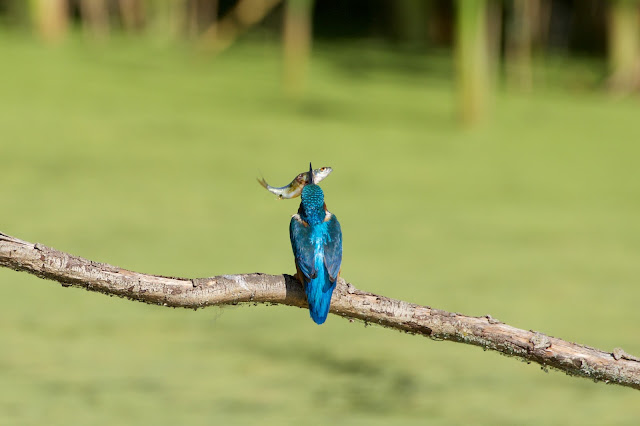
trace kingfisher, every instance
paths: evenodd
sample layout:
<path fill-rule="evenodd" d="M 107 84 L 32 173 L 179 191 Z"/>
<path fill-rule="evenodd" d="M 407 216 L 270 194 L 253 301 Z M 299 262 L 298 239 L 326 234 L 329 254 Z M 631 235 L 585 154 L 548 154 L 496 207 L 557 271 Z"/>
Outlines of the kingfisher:
<path fill-rule="evenodd" d="M 341 269 L 342 253 L 342 237 L 341 228 L 336 216 L 327 210 L 322 189 L 313 181 L 313 169 L 310 163 L 307 183 L 302 189 L 300 206 L 297 214 L 293 215 L 290 224 L 290 238 L 295 260 L 298 280 L 303 284 L 309 306 L 310 315 L 314 322 L 319 325 L 324 323 L 328 314 L 332 295 Z"/>

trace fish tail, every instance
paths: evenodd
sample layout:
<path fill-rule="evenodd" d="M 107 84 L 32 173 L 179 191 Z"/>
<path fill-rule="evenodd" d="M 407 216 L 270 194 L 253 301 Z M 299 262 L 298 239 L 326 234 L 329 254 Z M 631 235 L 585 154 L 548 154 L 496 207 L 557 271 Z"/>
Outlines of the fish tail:
<path fill-rule="evenodd" d="M 261 186 L 262 186 L 266 189 L 269 189 L 269 186 L 264 178 L 257 178 L 257 180 Z"/>

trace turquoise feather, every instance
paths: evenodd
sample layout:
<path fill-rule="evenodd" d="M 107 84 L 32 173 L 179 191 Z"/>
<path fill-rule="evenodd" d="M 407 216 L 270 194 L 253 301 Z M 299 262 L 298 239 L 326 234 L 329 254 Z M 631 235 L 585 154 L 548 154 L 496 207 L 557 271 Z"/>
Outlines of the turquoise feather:
<path fill-rule="evenodd" d="M 302 191 L 302 198 L 298 214 L 293 217 L 290 224 L 290 237 L 296 265 L 301 274 L 310 312 L 311 318 L 318 324 L 324 323 L 329 311 L 332 294 L 335 288 L 342 260 L 342 237 L 340 225 L 336 217 L 326 210 L 323 191 L 317 184 L 307 184 Z"/>

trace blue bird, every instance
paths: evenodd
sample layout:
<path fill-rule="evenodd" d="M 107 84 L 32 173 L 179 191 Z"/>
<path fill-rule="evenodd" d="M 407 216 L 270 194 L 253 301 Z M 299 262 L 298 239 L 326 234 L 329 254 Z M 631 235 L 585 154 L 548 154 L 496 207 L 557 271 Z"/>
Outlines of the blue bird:
<path fill-rule="evenodd" d="M 322 189 L 312 181 L 313 171 L 310 163 L 308 182 L 312 184 L 306 184 L 302 190 L 300 207 L 297 214 L 293 215 L 290 224 L 290 238 L 295 259 L 298 280 L 303 284 L 309 306 L 310 315 L 314 322 L 318 324 L 324 323 L 328 315 L 331 299 L 341 267 L 342 253 L 342 236 L 340 224 L 335 216 L 327 210 Z"/>

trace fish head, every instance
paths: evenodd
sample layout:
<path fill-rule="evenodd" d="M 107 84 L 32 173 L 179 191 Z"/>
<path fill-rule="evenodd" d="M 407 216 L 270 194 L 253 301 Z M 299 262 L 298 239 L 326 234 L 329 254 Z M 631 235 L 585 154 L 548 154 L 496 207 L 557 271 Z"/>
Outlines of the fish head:
<path fill-rule="evenodd" d="M 331 167 L 322 167 L 314 170 L 314 183 L 317 184 L 326 178 L 333 170 Z"/>

